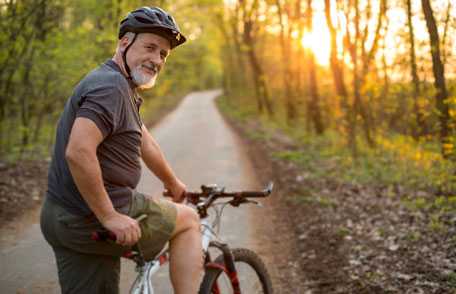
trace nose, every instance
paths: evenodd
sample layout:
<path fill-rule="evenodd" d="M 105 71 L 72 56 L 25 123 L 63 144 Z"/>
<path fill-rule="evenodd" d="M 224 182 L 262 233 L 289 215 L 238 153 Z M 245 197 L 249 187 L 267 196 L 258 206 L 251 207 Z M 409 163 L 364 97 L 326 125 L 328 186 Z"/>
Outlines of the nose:
<path fill-rule="evenodd" d="M 161 68 L 161 67 L 163 63 L 163 61 L 159 52 L 156 52 L 151 56 L 150 60 L 152 63 L 160 68 Z"/>

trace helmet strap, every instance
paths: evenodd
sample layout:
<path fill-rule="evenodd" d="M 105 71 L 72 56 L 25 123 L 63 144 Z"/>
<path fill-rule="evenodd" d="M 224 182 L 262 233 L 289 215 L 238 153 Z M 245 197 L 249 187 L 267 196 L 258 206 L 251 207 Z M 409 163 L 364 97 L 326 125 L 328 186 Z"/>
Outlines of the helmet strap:
<path fill-rule="evenodd" d="M 122 55 L 123 60 L 125 69 L 127 74 L 127 79 L 132 80 L 131 73 L 131 71 L 127 63 L 126 55 L 128 50 L 135 41 L 138 34 L 136 33 L 135 32 L 133 39 L 127 46 L 124 51 Z"/>

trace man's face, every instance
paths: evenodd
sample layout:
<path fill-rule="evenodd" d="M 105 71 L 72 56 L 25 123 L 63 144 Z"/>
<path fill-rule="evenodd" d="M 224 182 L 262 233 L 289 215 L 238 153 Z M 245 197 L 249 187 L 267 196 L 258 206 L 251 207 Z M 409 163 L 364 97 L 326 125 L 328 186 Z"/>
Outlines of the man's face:
<path fill-rule="evenodd" d="M 136 85 L 143 89 L 150 88 L 154 86 L 158 74 L 162 68 L 170 51 L 170 44 L 168 40 L 158 35 L 150 33 L 140 33 L 137 37 L 134 43 L 128 50 L 126 58 L 131 71 L 131 76 Z M 129 42 L 122 41 L 123 48 L 125 49 Z"/>

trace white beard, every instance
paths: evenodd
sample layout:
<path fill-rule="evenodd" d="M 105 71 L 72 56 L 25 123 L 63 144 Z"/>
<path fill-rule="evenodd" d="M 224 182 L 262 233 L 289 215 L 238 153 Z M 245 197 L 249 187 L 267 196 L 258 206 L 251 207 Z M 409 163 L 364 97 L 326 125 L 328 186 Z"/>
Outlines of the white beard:
<path fill-rule="evenodd" d="M 141 70 L 141 65 L 139 65 L 131 71 L 131 73 L 132 81 L 141 89 L 147 89 L 153 87 L 155 84 L 157 76 L 157 74 L 152 75 L 146 74 Z"/>

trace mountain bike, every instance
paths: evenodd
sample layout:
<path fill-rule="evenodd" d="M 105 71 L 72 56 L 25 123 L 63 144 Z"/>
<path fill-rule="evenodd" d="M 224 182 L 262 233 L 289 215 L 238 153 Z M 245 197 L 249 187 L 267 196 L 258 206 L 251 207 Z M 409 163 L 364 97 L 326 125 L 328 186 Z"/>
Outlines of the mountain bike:
<path fill-rule="evenodd" d="M 202 237 L 202 243 L 205 259 L 205 274 L 198 294 L 222 294 L 226 293 L 241 294 L 253 294 L 257 293 L 272 294 L 273 290 L 271 279 L 266 266 L 259 256 L 252 250 L 244 248 L 238 248 L 232 249 L 219 235 L 224 208 L 229 205 L 235 207 L 245 204 L 260 204 L 252 199 L 268 197 L 271 193 L 274 185 L 271 183 L 262 191 L 225 192 L 225 188 L 214 185 L 201 185 L 201 192 L 186 192 L 186 197 L 188 204 L 195 208 L 200 217 Z M 133 246 L 131 251 L 126 252 L 123 257 L 133 260 L 136 264 L 136 270 L 138 274 L 129 292 L 133 294 L 154 294 L 151 277 L 158 271 L 160 267 L 167 263 L 169 258 L 169 251 L 165 248 L 152 261 L 145 261 L 137 247 Z M 115 237 L 111 232 L 94 232 L 92 239 L 99 240 L 115 239 Z M 214 251 L 220 254 L 214 260 L 211 255 Z M 136 220 L 140 221 L 147 216 L 142 215 Z"/>

